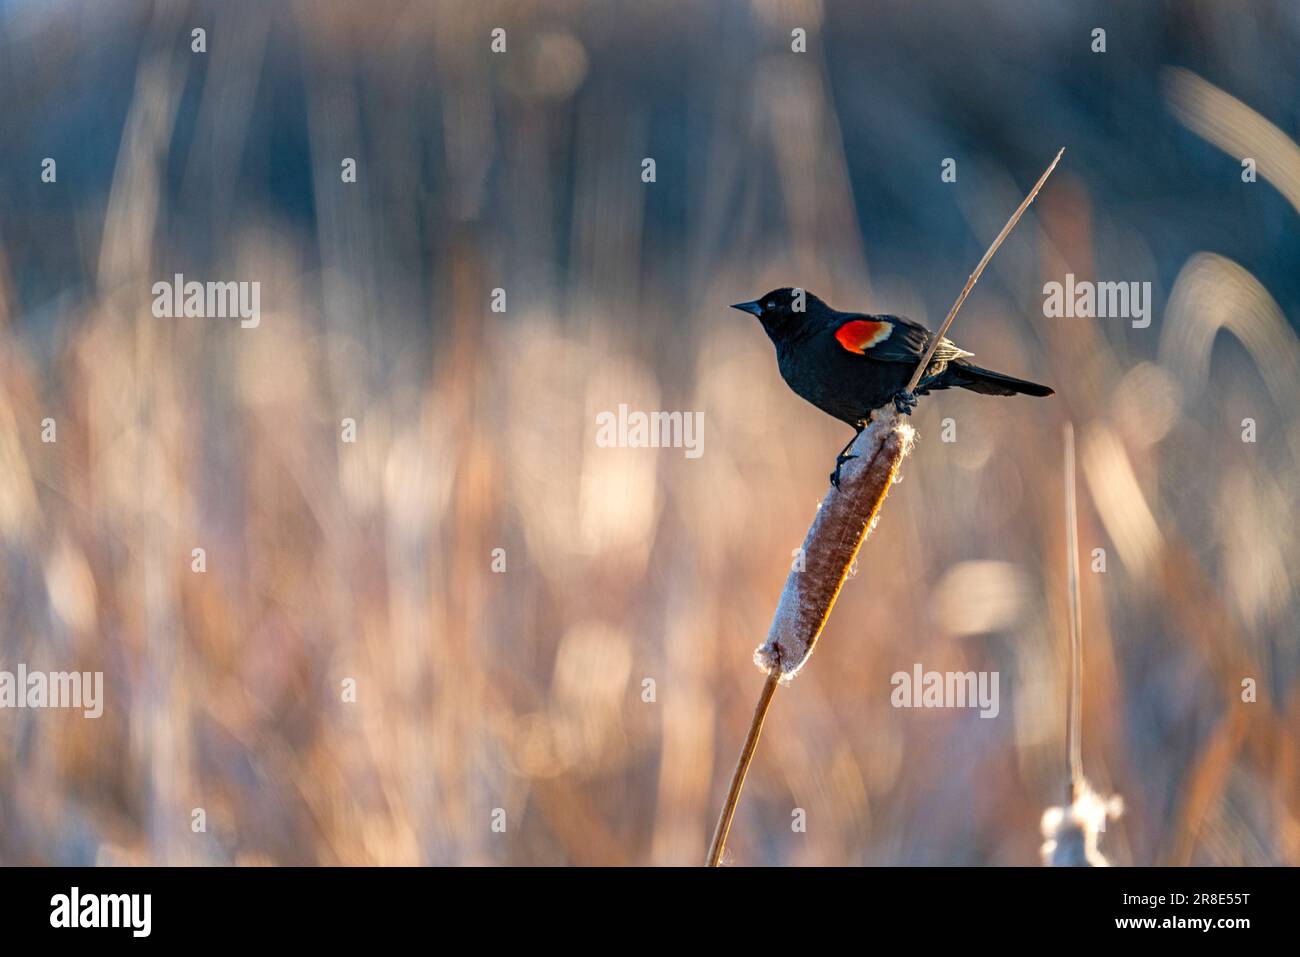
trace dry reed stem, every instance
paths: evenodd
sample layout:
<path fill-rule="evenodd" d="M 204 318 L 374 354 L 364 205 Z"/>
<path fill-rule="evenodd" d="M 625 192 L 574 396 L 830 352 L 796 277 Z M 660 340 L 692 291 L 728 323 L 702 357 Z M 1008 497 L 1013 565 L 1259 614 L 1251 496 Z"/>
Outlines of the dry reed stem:
<path fill-rule="evenodd" d="M 1067 802 L 1072 804 L 1080 799 L 1084 785 L 1081 751 L 1081 694 L 1082 648 L 1081 605 L 1080 598 L 1074 432 L 1072 424 L 1067 422 L 1064 428 L 1065 452 L 1065 499 L 1070 628 L 1070 680 L 1068 692 L 1066 740 L 1067 751 L 1066 760 L 1068 771 Z"/>
<path fill-rule="evenodd" d="M 841 472 L 840 488 L 830 488 L 803 543 L 804 568 L 790 572 L 765 643 L 755 651 L 755 663 L 768 673 L 724 800 L 705 865 L 719 866 L 740 794 L 778 684 L 793 677 L 808 660 L 862 544 L 874 525 L 885 497 L 914 438 L 914 432 L 891 407 L 875 410 L 870 424 L 856 439 L 851 450 L 857 457 L 847 461 Z M 1044 185 L 1063 155 L 1062 148 L 992 242 L 968 279 L 913 374 L 907 390 L 914 391 L 940 341 L 989 262 Z"/>
<path fill-rule="evenodd" d="M 932 337 L 928 348 L 913 374 L 906 391 L 914 392 L 938 345 L 947 333 L 958 311 L 978 281 L 987 264 L 1041 190 L 1063 156 L 1064 150 L 1063 146 L 989 247 L 969 277 L 935 336 Z"/>
<path fill-rule="evenodd" d="M 1103 867 L 1110 864 L 1097 847 L 1107 821 L 1122 815 L 1123 803 L 1119 796 L 1104 798 L 1089 785 L 1083 774 L 1081 748 L 1082 640 L 1074 431 L 1071 422 L 1064 425 L 1064 489 L 1069 609 L 1070 649 L 1069 682 L 1067 687 L 1066 764 L 1068 775 L 1065 804 L 1060 807 L 1049 807 L 1042 817 L 1041 829 L 1044 840 L 1041 850 L 1042 861 L 1048 866 Z"/>
<path fill-rule="evenodd" d="M 770 703 L 780 680 L 780 672 L 774 671 L 769 673 L 764 683 L 746 739 L 742 747 L 726 798 L 716 825 L 708 856 L 708 866 L 719 866 L 726 840 L 747 772 L 757 745 Z"/>

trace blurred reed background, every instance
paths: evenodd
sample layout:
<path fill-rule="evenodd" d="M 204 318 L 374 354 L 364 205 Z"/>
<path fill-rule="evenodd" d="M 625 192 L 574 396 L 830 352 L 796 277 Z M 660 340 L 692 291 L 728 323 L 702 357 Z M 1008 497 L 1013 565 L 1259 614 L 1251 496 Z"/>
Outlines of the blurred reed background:
<path fill-rule="evenodd" d="M 758 325 L 725 307 L 777 285 L 804 285 L 840 307 L 899 312 L 936 326 L 981 252 L 1059 145 L 1066 161 L 962 310 L 953 335 L 988 365 L 1055 385 L 1055 400 L 993 400 L 960 392 L 921 403 L 918 445 L 810 666 L 775 707 L 728 845 L 738 864 L 1036 864 L 1041 811 L 1063 795 L 1067 612 L 1060 435 L 1067 417 L 1079 432 L 1086 772 L 1127 806 L 1102 843 L 1114 864 L 1296 864 L 1300 858 L 1300 607 L 1296 593 L 1300 268 L 1300 9 L 1293 3 L 749 2 L 56 2 L 0 1 L 0 667 L 103 670 L 107 703 L 98 722 L 65 711 L 0 711 L 0 863 L 699 864 L 761 677 L 750 662 L 847 430 L 788 393 Z M 1001 715 L 891 709 L 890 675 L 923 667 L 1001 672 Z M 1154 323 L 1042 318 L 1042 284 L 1065 276 L 1154 284 Z M 181 271 L 188 279 L 261 281 L 262 322 L 153 318 L 151 285 Z M 596 413 L 619 407 L 701 411 L 705 454 L 596 447 Z M 1240 157 L 1256 157 L 1260 182 L 1242 183 Z M 1258 703 L 1240 702 L 1242 677 L 1258 680 Z M 507 29 L 508 53 L 489 52 L 492 28 Z M 792 28 L 808 30 L 808 53 L 790 53 Z M 342 158 L 357 159 L 358 183 L 339 182 Z M 357 419 L 357 443 L 339 443 L 342 418 Z M 193 27 L 207 29 L 207 54 L 189 51 Z M 39 181 L 45 156 L 58 160 L 56 185 Z M 1106 574 L 1089 572 L 1093 547 L 1107 550 Z M 942 158 L 957 159 L 957 183 L 940 182 Z M 192 548 L 207 549 L 207 573 L 190 572 Z M 657 160 L 657 183 L 641 183 L 641 158 Z M 492 288 L 507 290 L 507 313 L 489 311 Z M 40 442 L 43 418 L 57 419 L 57 444 Z M 806 809 L 808 833 L 791 833 L 792 808 Z M 1241 442 L 1242 418 L 1257 420 L 1258 443 Z M 1089 51 L 1096 26 L 1107 28 L 1108 52 Z M 938 441 L 943 417 L 956 420 L 957 442 Z M 195 807 L 206 809 L 208 833 L 190 833 Z M 357 703 L 340 701 L 343 679 L 357 680 Z"/>

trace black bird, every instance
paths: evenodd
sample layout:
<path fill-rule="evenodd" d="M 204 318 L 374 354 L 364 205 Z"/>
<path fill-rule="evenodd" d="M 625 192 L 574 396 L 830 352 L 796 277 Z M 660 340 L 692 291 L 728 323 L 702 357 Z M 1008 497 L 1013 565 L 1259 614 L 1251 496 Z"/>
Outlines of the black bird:
<path fill-rule="evenodd" d="M 904 415 L 914 410 L 917 395 L 954 387 L 988 395 L 1009 396 L 1019 394 L 1041 397 L 1055 394 L 1049 387 L 976 366 L 965 360 L 971 355 L 944 337 L 940 342 L 913 395 L 904 391 L 933 336 L 922 325 L 900 316 L 839 312 L 809 292 L 787 287 L 771 291 L 759 299 L 731 306 L 756 316 L 775 345 L 781 375 L 797 395 L 856 429 L 854 439 L 864 429 L 871 411 L 891 401 Z M 852 438 L 837 458 L 831 480 L 838 488 L 840 467 L 849 457 Z"/>

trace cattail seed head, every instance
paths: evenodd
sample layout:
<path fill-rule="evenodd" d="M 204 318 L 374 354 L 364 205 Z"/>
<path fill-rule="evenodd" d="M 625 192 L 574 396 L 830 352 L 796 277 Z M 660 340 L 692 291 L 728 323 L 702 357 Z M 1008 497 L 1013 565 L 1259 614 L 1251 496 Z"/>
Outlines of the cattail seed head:
<path fill-rule="evenodd" d="M 768 674 L 777 673 L 784 679 L 792 678 L 809 658 L 862 544 L 874 526 L 884 500 L 914 439 L 915 432 L 897 412 L 890 408 L 875 411 L 872 420 L 855 441 L 850 451 L 857 456 L 843 463 L 839 488 L 830 488 L 803 543 L 804 567 L 790 571 L 766 641 L 754 654 L 755 663 Z"/>

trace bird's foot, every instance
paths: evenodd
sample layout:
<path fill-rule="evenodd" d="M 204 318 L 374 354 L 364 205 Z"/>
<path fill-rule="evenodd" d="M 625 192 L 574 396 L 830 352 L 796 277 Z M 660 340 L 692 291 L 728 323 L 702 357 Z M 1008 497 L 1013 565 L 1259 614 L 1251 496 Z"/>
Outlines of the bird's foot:
<path fill-rule="evenodd" d="M 916 407 L 917 403 L 917 398 L 915 394 L 905 391 L 900 391 L 894 395 L 893 400 L 896 409 L 899 414 L 906 415 L 910 415 Z"/>
<path fill-rule="evenodd" d="M 842 453 L 837 456 L 835 471 L 829 476 L 831 484 L 838 490 L 840 487 L 840 483 L 841 471 L 843 464 L 850 460 L 859 457 L 855 454 L 846 454 Z"/>

